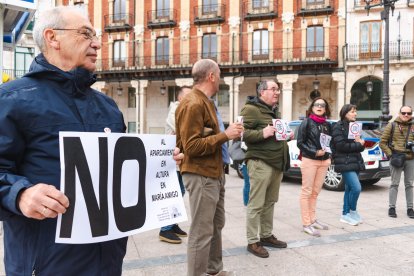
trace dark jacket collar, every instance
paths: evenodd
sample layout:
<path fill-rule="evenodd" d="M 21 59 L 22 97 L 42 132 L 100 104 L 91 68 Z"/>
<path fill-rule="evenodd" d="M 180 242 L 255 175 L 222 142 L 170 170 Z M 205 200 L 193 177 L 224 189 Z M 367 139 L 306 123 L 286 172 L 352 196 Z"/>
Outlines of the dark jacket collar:
<path fill-rule="evenodd" d="M 96 76 L 91 72 L 83 68 L 78 67 L 70 71 L 64 71 L 53 65 L 49 63 L 46 59 L 43 54 L 39 54 L 33 61 L 30 67 L 29 72 L 24 76 L 27 77 L 42 79 L 47 79 L 67 84 L 68 83 L 72 84 L 72 89 L 62 89 L 66 92 L 72 94 L 76 96 L 82 96 L 86 94 L 87 90 L 92 84 L 96 82 Z"/>

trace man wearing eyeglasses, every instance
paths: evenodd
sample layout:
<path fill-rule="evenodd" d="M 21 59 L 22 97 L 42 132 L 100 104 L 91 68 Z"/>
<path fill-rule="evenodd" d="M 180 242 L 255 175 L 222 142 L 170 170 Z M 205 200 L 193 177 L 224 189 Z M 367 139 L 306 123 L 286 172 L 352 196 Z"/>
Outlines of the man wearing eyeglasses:
<path fill-rule="evenodd" d="M 277 239 L 273 234 L 273 222 L 274 204 L 278 201 L 279 189 L 283 174 L 284 169 L 287 164 L 289 159 L 287 141 L 277 141 L 275 138 L 275 129 L 273 126 L 272 119 L 280 118 L 280 114 L 278 110 L 278 106 L 280 91 L 278 84 L 272 80 L 265 80 L 260 82 L 257 91 L 257 96 L 249 96 L 241 112 L 245 129 L 243 138 L 248 148 L 246 154 L 247 165 L 250 182 L 250 190 L 246 218 L 247 241 L 248 243 L 247 250 L 256 256 L 263 258 L 269 257 L 269 253 L 263 246 L 279 248 L 286 248 L 288 244 Z"/>
<path fill-rule="evenodd" d="M 55 244 L 57 216 L 64 213 L 72 202 L 60 190 L 59 131 L 102 132 L 109 129 L 113 132 L 119 133 L 126 132 L 122 114 L 112 99 L 90 87 L 96 79 L 93 73 L 96 67 L 97 52 L 101 47 L 91 24 L 88 19 L 79 9 L 62 6 L 45 11 L 36 22 L 33 33 L 34 39 L 41 52 L 32 62 L 29 73 L 19 79 L 0 86 L 0 218 L 4 224 L 4 259 L 6 275 L 121 275 L 123 258 L 126 251 L 127 238 L 91 244 Z M 183 157 L 175 155 L 175 159 Z"/>
<path fill-rule="evenodd" d="M 413 132 L 414 128 L 412 124 L 412 107 L 408 106 L 402 106 L 399 112 L 399 116 L 394 121 L 389 123 L 385 128 L 380 141 L 380 147 L 389 158 L 393 158 L 393 154 L 400 153 L 405 153 L 405 161 L 401 168 L 390 164 L 391 180 L 391 184 L 389 190 L 389 208 L 388 215 L 393 218 L 397 218 L 396 208 L 396 204 L 399 184 L 402 172 L 404 172 L 404 178 L 407 212 L 407 216 L 414 219 L 413 202 L 414 163 L 414 148 L 413 144 L 414 138 Z"/>

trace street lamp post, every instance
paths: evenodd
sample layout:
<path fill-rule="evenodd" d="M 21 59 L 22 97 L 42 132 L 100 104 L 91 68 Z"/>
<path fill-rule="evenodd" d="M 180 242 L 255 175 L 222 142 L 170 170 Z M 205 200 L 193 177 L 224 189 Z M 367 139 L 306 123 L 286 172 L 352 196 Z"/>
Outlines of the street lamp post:
<path fill-rule="evenodd" d="M 389 102 L 390 104 L 389 95 L 389 17 L 390 9 L 393 13 L 395 7 L 395 3 L 399 0 L 380 0 L 379 3 L 371 4 L 372 0 L 365 0 L 366 4 L 365 8 L 367 11 L 367 15 L 369 15 L 369 10 L 373 7 L 379 6 L 383 6 L 384 9 L 381 13 L 381 20 L 384 20 L 385 24 L 385 34 L 384 55 L 384 59 L 383 82 L 383 86 L 382 109 L 382 115 L 380 116 L 380 120 L 384 126 L 393 117 L 389 115 Z"/>

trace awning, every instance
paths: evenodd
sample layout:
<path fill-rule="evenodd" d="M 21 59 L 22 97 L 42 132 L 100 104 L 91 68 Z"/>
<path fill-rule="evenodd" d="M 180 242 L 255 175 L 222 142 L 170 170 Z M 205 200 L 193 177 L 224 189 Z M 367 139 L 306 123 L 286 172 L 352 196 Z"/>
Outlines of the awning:
<path fill-rule="evenodd" d="M 3 23 L 3 49 L 12 50 L 16 42 L 20 39 L 24 32 L 24 31 L 32 19 L 37 8 L 37 0 L 0 0 L 0 19 Z M 1 11 L 3 9 L 3 17 Z"/>

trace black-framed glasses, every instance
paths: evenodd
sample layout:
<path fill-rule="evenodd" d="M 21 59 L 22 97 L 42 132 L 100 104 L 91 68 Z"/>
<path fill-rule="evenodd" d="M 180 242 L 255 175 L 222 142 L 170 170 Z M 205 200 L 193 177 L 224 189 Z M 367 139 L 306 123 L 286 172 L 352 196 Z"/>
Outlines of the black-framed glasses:
<path fill-rule="evenodd" d="M 324 108 L 326 107 L 326 104 L 324 103 L 315 103 L 314 102 L 313 107 L 317 107 Z"/>
<path fill-rule="evenodd" d="M 79 34 L 83 35 L 85 39 L 94 40 L 94 39 L 98 40 L 97 35 L 95 30 L 86 27 L 82 27 L 77 29 L 73 28 L 55 28 L 52 30 L 67 31 L 75 31 Z"/>
<path fill-rule="evenodd" d="M 401 112 L 402 115 L 410 115 L 411 117 L 412 113 L 413 112 Z"/>

